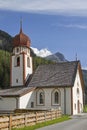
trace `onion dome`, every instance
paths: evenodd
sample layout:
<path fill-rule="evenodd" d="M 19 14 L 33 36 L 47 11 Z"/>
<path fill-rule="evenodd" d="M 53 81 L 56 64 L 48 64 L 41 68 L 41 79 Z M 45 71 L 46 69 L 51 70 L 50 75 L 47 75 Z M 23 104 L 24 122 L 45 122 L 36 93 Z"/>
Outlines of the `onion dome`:
<path fill-rule="evenodd" d="M 21 46 L 30 48 L 30 45 L 31 41 L 29 37 L 22 32 L 22 24 L 21 22 L 20 33 L 16 35 L 13 39 L 13 47 L 16 47 Z"/>

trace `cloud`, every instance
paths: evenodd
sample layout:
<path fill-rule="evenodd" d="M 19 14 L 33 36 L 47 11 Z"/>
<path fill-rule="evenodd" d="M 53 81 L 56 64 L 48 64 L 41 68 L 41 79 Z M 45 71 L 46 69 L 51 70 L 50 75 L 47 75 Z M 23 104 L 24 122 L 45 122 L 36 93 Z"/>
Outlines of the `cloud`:
<path fill-rule="evenodd" d="M 37 56 L 44 57 L 51 55 L 52 53 L 46 48 L 40 50 L 36 48 L 32 47 L 31 48 Z"/>
<path fill-rule="evenodd" d="M 86 29 L 87 29 L 87 25 L 77 24 L 52 24 L 52 26 L 58 27 L 71 28 Z"/>
<path fill-rule="evenodd" d="M 40 0 L 0 0 L 0 9 L 6 10 L 7 8 L 7 10 L 20 11 L 30 12 L 41 13 L 59 14 L 77 15 L 87 15 L 87 0 L 42 0 L 44 1 Z"/>

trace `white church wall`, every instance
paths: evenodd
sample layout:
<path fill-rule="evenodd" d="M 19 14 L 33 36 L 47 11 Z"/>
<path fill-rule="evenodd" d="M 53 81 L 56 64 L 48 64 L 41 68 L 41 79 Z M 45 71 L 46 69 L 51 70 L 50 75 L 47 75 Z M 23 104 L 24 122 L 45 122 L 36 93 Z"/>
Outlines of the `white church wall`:
<path fill-rule="evenodd" d="M 63 93 L 62 88 L 57 88 L 53 87 L 55 88 L 43 88 L 44 94 L 45 95 L 44 100 L 44 104 L 40 104 L 42 105 L 38 104 L 39 96 L 38 98 L 37 93 L 39 89 L 37 89 L 35 93 L 36 97 L 37 101 L 36 99 L 36 108 L 39 109 L 61 109 L 61 106 L 63 111 L 64 111 L 63 104 L 63 100 L 62 100 L 64 97 Z M 60 92 L 60 102 L 57 106 L 57 104 L 52 104 L 52 93 L 55 89 L 56 91 L 58 89 Z"/>
<path fill-rule="evenodd" d="M 22 95 L 19 99 L 19 108 L 22 109 L 27 109 L 31 108 L 31 103 L 34 102 L 35 104 L 35 95 L 33 91 L 32 91 L 28 93 L 23 96 Z"/>
<path fill-rule="evenodd" d="M 67 114 L 71 114 L 71 88 L 67 87 L 69 88 L 65 88 L 67 90 L 64 92 L 64 88 L 55 88 L 56 87 L 52 88 L 45 88 L 41 89 L 43 90 L 45 95 L 44 100 L 44 104 L 40 104 L 42 105 L 38 104 L 39 98 L 37 95 L 37 93 L 39 89 L 37 89 L 35 93 L 36 97 L 37 101 L 36 99 L 36 108 L 39 109 L 61 109 L 62 111 L 62 113 Z M 55 90 L 57 90 L 58 89 L 58 90 L 60 93 L 60 101 L 59 102 L 61 103 L 57 104 L 52 104 L 52 92 Z M 64 97 L 64 93 L 67 93 L 65 95 Z"/>
<path fill-rule="evenodd" d="M 62 112 L 64 115 L 64 88 L 61 88 L 61 104 L 60 102 Z"/>
<path fill-rule="evenodd" d="M 27 59 L 28 55 L 25 55 L 25 68 L 26 70 L 25 71 L 26 81 L 28 77 L 26 77 L 33 73 L 32 70 L 33 70 L 32 67 L 32 59 L 33 58 L 29 57 L 30 62 L 30 66 L 27 66 Z"/>
<path fill-rule="evenodd" d="M 11 111 L 15 109 L 16 109 L 16 98 L 12 97 L 14 98 L 5 97 L 7 98 L 2 97 L 1 99 L 0 97 L 0 110 L 5 111 L 10 111 L 11 109 Z"/>
<path fill-rule="evenodd" d="M 81 80 L 80 80 L 79 71 L 78 70 L 76 75 L 75 83 L 73 88 L 73 114 L 78 114 L 78 109 L 79 109 L 79 112 L 82 112 L 83 111 L 83 93 L 82 92 Z M 78 106 L 78 101 L 79 101 L 79 106 Z M 78 90 L 77 90 L 78 87 Z M 79 91 L 79 92 L 78 91 Z"/>
<path fill-rule="evenodd" d="M 66 104 L 65 107 L 66 105 L 66 110 L 65 114 L 71 114 L 71 87 L 67 87 L 65 88 L 66 90 Z"/>
<path fill-rule="evenodd" d="M 19 86 L 22 85 L 23 85 L 23 55 L 20 55 L 20 66 L 15 66 L 15 56 L 12 57 L 12 86 L 18 86 L 19 84 Z M 17 81 L 18 79 L 18 83 Z"/>

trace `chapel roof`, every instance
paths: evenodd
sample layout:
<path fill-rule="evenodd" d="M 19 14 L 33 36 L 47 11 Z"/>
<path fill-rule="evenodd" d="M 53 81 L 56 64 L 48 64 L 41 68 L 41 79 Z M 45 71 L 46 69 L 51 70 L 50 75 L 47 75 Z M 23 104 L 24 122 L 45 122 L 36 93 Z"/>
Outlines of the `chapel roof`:
<path fill-rule="evenodd" d="M 79 61 L 74 61 L 70 62 L 64 62 L 55 64 L 41 65 L 38 67 L 33 75 L 33 76 L 29 84 L 30 87 L 65 87 L 69 86 L 69 87 L 74 85 L 74 82 L 76 74 Z"/>
<path fill-rule="evenodd" d="M 34 88 L 30 87 L 25 87 L 21 86 L 23 87 L 12 87 L 8 89 L 4 89 L 0 90 L 0 96 L 3 97 L 19 97 L 28 93 L 29 92 L 30 92 L 36 88 L 32 87 Z"/>

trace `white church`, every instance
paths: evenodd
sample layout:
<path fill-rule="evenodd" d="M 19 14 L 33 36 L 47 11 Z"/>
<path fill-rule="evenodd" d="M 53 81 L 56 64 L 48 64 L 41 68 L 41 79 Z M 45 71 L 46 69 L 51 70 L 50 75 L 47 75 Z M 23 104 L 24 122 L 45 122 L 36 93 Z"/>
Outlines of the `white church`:
<path fill-rule="evenodd" d="M 11 69 L 10 76 L 10 85 L 11 85 L 10 89 L 8 89 L 0 90 L 0 111 L 13 111 L 17 109 L 21 109 L 40 110 L 48 110 L 57 109 L 62 110 L 62 114 L 67 114 L 74 115 L 82 112 L 83 110 L 83 98 L 84 84 L 83 79 L 80 62 L 79 61 L 75 61 L 59 63 L 54 64 L 42 65 L 38 66 L 38 67 L 34 73 L 33 70 L 32 57 L 30 54 L 30 46 L 31 42 L 29 37 L 23 33 L 22 28 L 21 26 L 19 34 L 16 35 L 13 39 L 13 52 L 11 56 L 10 71 Z"/>

